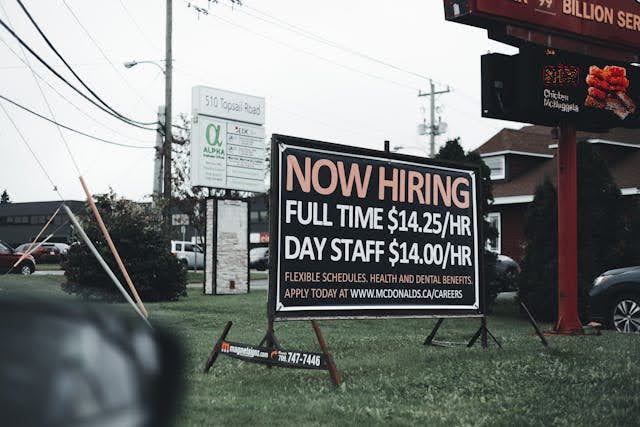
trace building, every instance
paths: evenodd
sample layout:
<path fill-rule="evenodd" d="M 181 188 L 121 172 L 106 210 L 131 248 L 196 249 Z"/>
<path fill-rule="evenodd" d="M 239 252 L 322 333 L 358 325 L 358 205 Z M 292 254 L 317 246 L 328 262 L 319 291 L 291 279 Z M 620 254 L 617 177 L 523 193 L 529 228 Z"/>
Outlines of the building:
<path fill-rule="evenodd" d="M 60 201 L 45 202 L 13 203 L 0 204 L 0 239 L 15 247 L 23 243 L 30 242 L 34 239 L 54 213 L 61 205 Z M 50 241 L 55 242 L 68 243 L 71 236 L 72 229 L 67 214 L 61 209 L 43 235 L 42 240 L 50 234 L 54 234 Z M 75 214 L 85 208 L 85 201 L 65 201 L 65 203 Z"/>
<path fill-rule="evenodd" d="M 488 245 L 495 251 L 509 256 L 520 261 L 523 255 L 524 229 L 524 217 L 527 208 L 533 200 L 536 188 L 548 176 L 555 184 L 557 175 L 557 140 L 553 137 L 551 128 L 539 126 L 527 126 L 519 130 L 503 129 L 476 150 L 490 168 L 493 185 L 494 202 L 488 216 L 489 221 L 499 230 L 499 238 Z M 635 130 L 615 129 L 607 133 L 598 133 L 578 132 L 577 140 L 590 142 L 606 162 L 616 183 L 625 197 L 640 197 L 640 132 Z"/>

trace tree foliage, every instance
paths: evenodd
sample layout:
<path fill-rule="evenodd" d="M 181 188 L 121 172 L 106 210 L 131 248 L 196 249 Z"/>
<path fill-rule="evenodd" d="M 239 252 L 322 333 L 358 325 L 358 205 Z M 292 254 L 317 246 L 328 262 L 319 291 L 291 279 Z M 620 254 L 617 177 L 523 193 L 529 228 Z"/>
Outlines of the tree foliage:
<path fill-rule="evenodd" d="M 96 196 L 96 204 L 134 284 L 142 300 L 147 302 L 176 300 L 181 296 L 186 296 L 186 271 L 181 263 L 170 253 L 170 242 L 163 231 L 161 213 L 155 209 L 119 198 L 113 192 Z M 108 301 L 123 301 L 122 296 L 88 248 L 76 235 L 77 243 L 71 246 L 63 266 L 67 281 L 61 286 L 65 292 L 79 295 L 86 298 Z M 126 284 L 91 212 L 88 206 L 79 217 L 84 230 L 103 258 L 122 283 L 127 288 Z"/>
<path fill-rule="evenodd" d="M 637 205 L 629 203 L 627 206 L 604 161 L 589 143 L 583 142 L 578 144 L 578 289 L 579 314 L 584 321 L 588 318 L 587 307 L 588 293 L 596 276 L 607 270 L 636 264 L 640 246 L 638 235 L 640 231 L 640 223 Z M 558 237 L 556 189 L 548 179 L 537 190 L 534 200 L 525 217 L 525 252 L 520 279 L 519 297 L 530 309 L 536 318 L 547 321 L 555 320 L 557 315 L 557 271 Z"/>
<path fill-rule="evenodd" d="M 459 138 L 447 141 L 441 148 L 435 158 L 441 160 L 471 163 L 480 166 L 482 177 L 481 186 L 482 196 L 480 210 L 480 215 L 483 219 L 489 211 L 489 205 L 493 202 L 492 187 L 492 182 L 490 176 L 490 169 L 483 161 L 478 153 L 474 152 L 465 153 L 460 143 Z M 496 254 L 486 249 L 484 242 L 497 237 L 497 231 L 485 218 L 483 226 L 483 236 L 481 236 L 481 241 L 484 249 L 485 281 L 487 285 L 487 300 L 488 304 L 493 303 L 502 285 L 498 281 L 499 279 L 496 274 L 495 269 L 497 259 Z"/>
<path fill-rule="evenodd" d="M 6 189 L 5 189 L 0 196 L 0 204 L 6 204 L 11 203 L 11 200 L 9 195 Z"/>

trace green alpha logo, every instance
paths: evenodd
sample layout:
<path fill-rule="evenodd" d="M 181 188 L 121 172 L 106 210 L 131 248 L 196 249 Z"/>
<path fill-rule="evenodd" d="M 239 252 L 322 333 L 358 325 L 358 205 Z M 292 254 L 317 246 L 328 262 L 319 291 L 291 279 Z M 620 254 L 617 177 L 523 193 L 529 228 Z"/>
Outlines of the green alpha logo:
<path fill-rule="evenodd" d="M 206 129 L 206 139 L 208 144 L 215 147 L 215 146 L 219 147 L 222 146 L 222 142 L 220 138 L 221 125 L 219 125 L 209 124 Z M 212 142 L 211 136 L 211 132 L 212 128 L 215 132 L 215 137 Z"/>
<path fill-rule="evenodd" d="M 206 157 L 218 159 L 225 159 L 225 150 L 223 146 L 223 142 L 221 138 L 221 125 L 209 124 L 206 128 L 205 135 L 207 143 L 203 150 L 203 155 Z"/>

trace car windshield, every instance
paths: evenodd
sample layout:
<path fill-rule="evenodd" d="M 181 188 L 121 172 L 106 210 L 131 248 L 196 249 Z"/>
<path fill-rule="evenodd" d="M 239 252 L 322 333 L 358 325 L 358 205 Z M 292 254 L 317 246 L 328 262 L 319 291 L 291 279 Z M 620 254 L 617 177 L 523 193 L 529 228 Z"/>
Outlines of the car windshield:
<path fill-rule="evenodd" d="M 16 248 L 16 252 L 26 252 L 30 245 L 31 244 L 22 244 Z"/>
<path fill-rule="evenodd" d="M 3 243 L 0 243 L 0 253 L 11 253 L 12 251 L 12 249 L 7 245 Z"/>
<path fill-rule="evenodd" d="M 254 248 L 250 250 L 250 256 L 256 258 L 264 256 L 267 253 L 268 249 L 269 248 Z"/>

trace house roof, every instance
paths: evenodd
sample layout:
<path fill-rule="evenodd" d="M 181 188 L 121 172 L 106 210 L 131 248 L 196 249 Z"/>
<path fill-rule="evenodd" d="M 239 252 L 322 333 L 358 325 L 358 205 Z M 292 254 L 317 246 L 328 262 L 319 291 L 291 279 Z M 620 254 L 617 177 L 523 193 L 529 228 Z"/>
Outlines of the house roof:
<path fill-rule="evenodd" d="M 589 140 L 593 143 L 611 144 L 624 144 L 629 153 L 609 165 L 612 176 L 620 189 L 640 188 L 640 131 L 627 129 L 614 129 L 606 133 L 598 133 L 578 132 L 577 137 L 579 141 Z M 549 148 L 558 142 L 552 138 L 551 128 L 539 126 L 527 126 L 519 130 L 504 129 L 476 150 L 481 154 L 497 153 L 504 151 L 512 151 L 525 152 L 533 154 L 551 154 L 555 156 L 557 149 Z M 555 184 L 557 175 L 556 158 L 551 158 L 541 162 L 527 171 L 506 182 L 494 182 L 493 194 L 498 204 L 514 203 L 513 199 L 522 202 L 530 201 L 526 196 L 532 196 L 535 192 L 536 187 L 548 176 Z M 628 149 L 636 145 L 638 150 Z"/>
<path fill-rule="evenodd" d="M 0 204 L 0 216 L 37 215 L 50 215 L 61 205 L 61 201 L 46 201 L 42 202 L 13 203 Z M 81 208 L 85 202 L 81 201 L 72 201 L 64 201 L 73 211 Z"/>
<path fill-rule="evenodd" d="M 482 155 L 486 155 L 492 153 L 499 153 L 505 151 L 515 151 L 520 153 L 543 154 L 555 154 L 555 146 L 557 142 L 552 136 L 552 128 L 541 126 L 526 126 L 520 129 L 511 129 L 505 128 L 500 131 L 485 143 L 475 150 Z M 626 144 L 640 147 L 640 131 L 631 129 L 616 128 L 608 132 L 601 133 L 587 132 L 578 132 L 577 137 L 578 141 L 589 140 L 596 143 L 613 143 Z"/>

